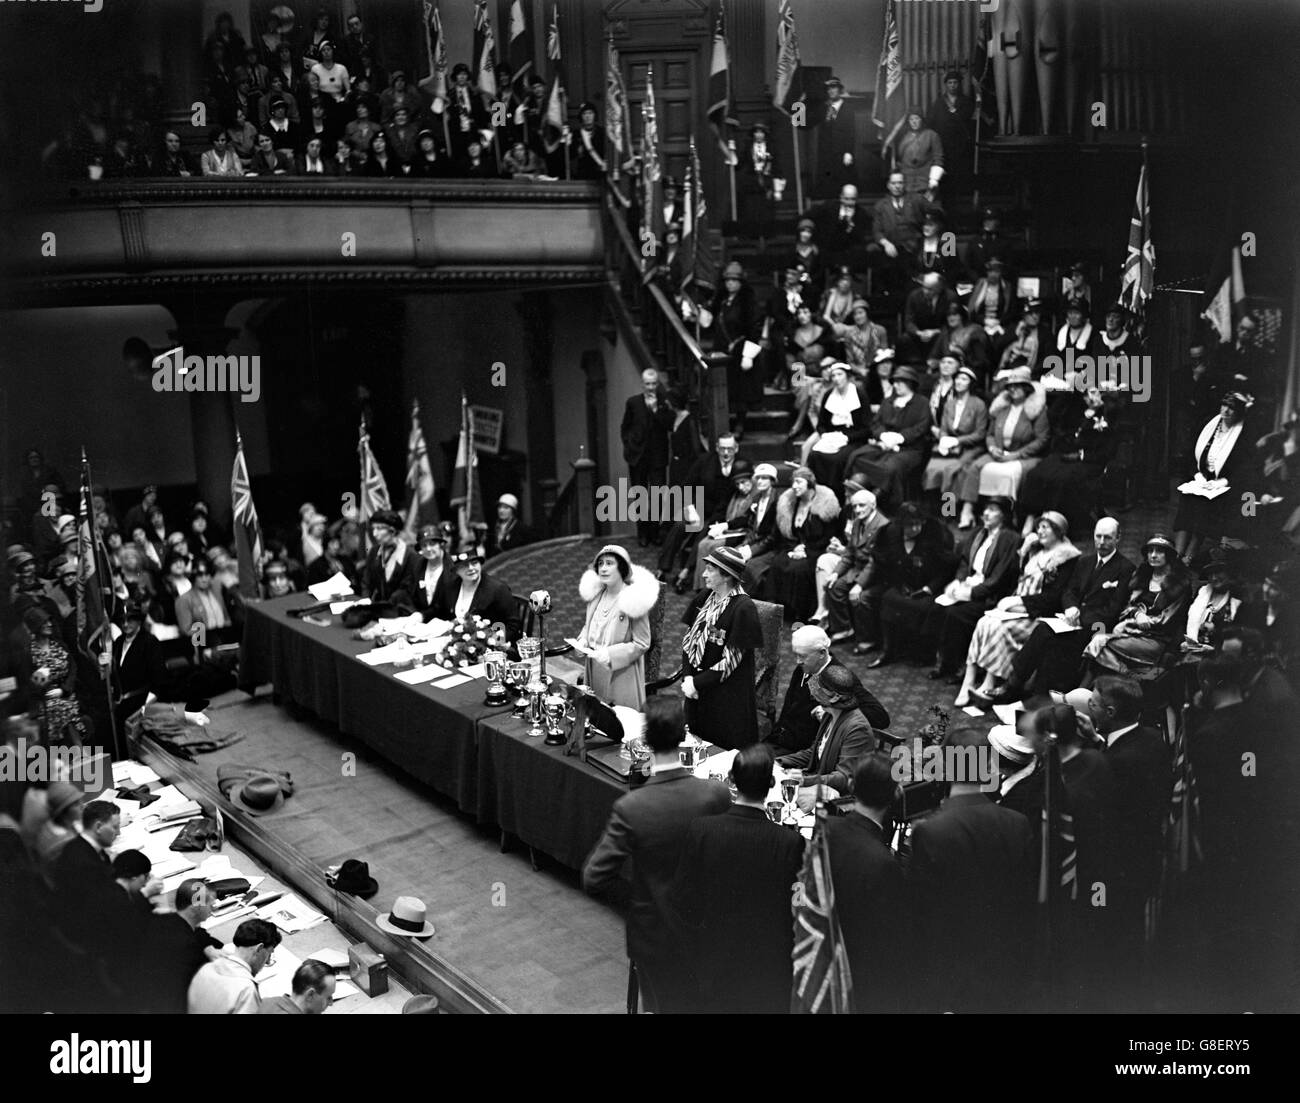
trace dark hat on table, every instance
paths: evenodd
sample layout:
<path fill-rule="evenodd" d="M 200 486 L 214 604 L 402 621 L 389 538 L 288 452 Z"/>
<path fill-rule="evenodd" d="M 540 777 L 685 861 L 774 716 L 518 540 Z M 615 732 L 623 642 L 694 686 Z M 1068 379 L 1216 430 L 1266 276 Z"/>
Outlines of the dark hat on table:
<path fill-rule="evenodd" d="M 233 787 L 229 794 L 229 799 L 237 806 L 255 816 L 267 814 L 278 810 L 284 803 L 284 794 L 280 780 L 270 774 L 262 773 L 253 775 Z"/>
<path fill-rule="evenodd" d="M 917 368 L 911 365 L 906 364 L 895 366 L 890 376 L 890 382 L 901 381 L 910 383 L 914 389 L 918 386 L 920 377 Z"/>
<path fill-rule="evenodd" d="M 738 581 L 742 578 L 745 567 L 745 561 L 738 551 L 730 547 L 722 546 L 716 548 L 705 558 L 705 562 L 711 564 Z"/>
<path fill-rule="evenodd" d="M 338 891 L 348 893 L 366 899 L 376 894 L 378 890 L 378 882 L 370 876 L 368 863 L 355 859 L 346 859 L 332 877 L 327 876 L 327 881 Z"/>
<path fill-rule="evenodd" d="M 1143 554 L 1155 547 L 1163 548 L 1168 553 L 1176 556 L 1178 553 L 1174 543 L 1165 533 L 1154 533 L 1143 544 Z"/>
<path fill-rule="evenodd" d="M 369 528 L 378 525 L 386 526 L 396 532 L 401 530 L 403 526 L 403 520 L 397 512 L 390 509 L 382 509 L 374 512 L 369 518 L 367 523 Z"/>

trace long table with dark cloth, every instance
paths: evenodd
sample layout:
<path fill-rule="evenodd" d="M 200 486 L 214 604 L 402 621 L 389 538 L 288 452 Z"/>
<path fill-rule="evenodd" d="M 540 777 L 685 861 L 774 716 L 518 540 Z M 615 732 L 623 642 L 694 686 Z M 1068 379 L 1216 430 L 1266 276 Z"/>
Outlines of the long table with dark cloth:
<path fill-rule="evenodd" d="M 270 682 L 280 703 L 307 709 L 361 742 L 416 779 L 456 801 L 459 808 L 483 823 L 495 823 L 524 843 L 570 867 L 579 868 L 599 836 L 613 803 L 626 789 L 596 767 L 528 735 L 528 727 L 505 708 L 489 708 L 482 703 L 486 684 L 481 678 L 446 690 L 398 681 L 393 665 L 369 666 L 356 657 L 373 646 L 342 626 L 340 616 L 330 616 L 330 626 L 309 623 L 288 614 L 312 603 L 304 594 L 248 604 L 240 665 L 240 686 L 248 691 Z"/>

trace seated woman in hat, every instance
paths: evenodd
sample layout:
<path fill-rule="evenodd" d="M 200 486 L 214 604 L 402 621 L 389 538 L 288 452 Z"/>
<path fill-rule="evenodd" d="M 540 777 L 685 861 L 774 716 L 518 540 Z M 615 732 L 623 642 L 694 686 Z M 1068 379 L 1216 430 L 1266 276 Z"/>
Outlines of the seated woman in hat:
<path fill-rule="evenodd" d="M 756 666 L 754 651 L 763 646 L 763 635 L 757 609 L 740 584 L 745 562 L 733 548 L 718 547 L 707 558 L 704 569 L 705 588 L 696 593 L 681 620 L 688 627 L 683 639 L 683 691 L 686 721 L 695 735 L 726 749 L 737 749 L 759 741 L 754 685 Z"/>
<path fill-rule="evenodd" d="M 378 510 L 369 519 L 371 547 L 360 573 L 360 593 L 374 602 L 385 602 L 411 608 L 413 600 L 415 554 L 399 537 L 404 523 L 399 514 L 391 510 Z"/>
<path fill-rule="evenodd" d="M 815 241 L 816 225 L 812 219 L 806 217 L 799 220 L 796 227 L 796 241 L 792 252 L 784 262 L 787 267 L 796 266 L 802 267 L 809 277 L 809 285 L 815 288 L 823 285 L 824 263 L 820 248 Z"/>
<path fill-rule="evenodd" d="M 832 331 L 843 347 L 844 359 L 859 382 L 865 382 L 873 367 L 877 353 L 888 348 L 888 338 L 884 327 L 870 320 L 867 302 L 861 298 L 855 298 L 852 303 L 849 321 L 845 323 L 832 323 Z"/>
<path fill-rule="evenodd" d="M 751 589 L 756 589 L 758 581 L 769 567 L 775 553 L 774 549 L 779 536 L 776 523 L 776 504 L 781 492 L 777 487 L 778 476 L 775 466 L 763 462 L 754 468 L 752 476 L 752 489 L 734 528 L 726 531 L 739 531 L 740 535 L 729 540 L 702 536 L 697 553 L 695 588 L 699 590 L 704 584 L 704 568 L 709 554 L 721 543 L 727 543 L 736 550 L 752 572 L 746 576 Z M 676 587 L 679 593 L 684 591 L 684 587 Z"/>
<path fill-rule="evenodd" d="M 1044 389 L 1033 382 L 1027 368 L 1017 368 L 999 375 L 1003 390 L 993 400 L 989 408 L 989 427 L 985 442 L 986 452 L 967 463 L 958 481 L 958 495 L 964 506 L 958 527 L 968 528 L 974 525 L 974 503 L 981 497 L 998 497 L 1016 501 L 1024 474 L 1038 464 L 1047 447 L 1050 430 Z"/>
<path fill-rule="evenodd" d="M 1195 469 L 1188 480 L 1179 487 L 1178 507 L 1174 523 L 1174 544 L 1180 554 L 1191 560 L 1204 538 L 1240 537 L 1247 531 L 1243 523 L 1242 494 L 1256 489 L 1262 475 L 1262 467 L 1252 434 L 1246 432 L 1247 413 L 1254 404 L 1253 396 L 1235 389 L 1222 397 L 1219 413 L 1202 427 L 1194 448 Z"/>
<path fill-rule="evenodd" d="M 1158 677 L 1177 660 L 1179 642 L 1183 637 L 1192 593 L 1193 575 L 1178 555 L 1174 543 L 1164 534 L 1154 534 L 1144 545 L 1144 563 L 1134 572 L 1126 605 L 1112 631 L 1095 633 L 1083 652 L 1090 661 L 1090 678 L 1102 674 L 1115 673 L 1145 681 Z"/>
<path fill-rule="evenodd" d="M 436 525 L 429 524 L 421 527 L 418 533 L 418 556 L 414 564 L 414 587 L 412 595 L 414 609 L 427 619 L 441 599 L 443 590 L 450 582 L 452 572 L 446 566 L 446 538 Z"/>
<path fill-rule="evenodd" d="M 975 392 L 976 372 L 962 362 L 953 375 L 951 388 L 941 402 L 932 435 L 935 440 L 933 453 L 923 473 L 923 489 L 958 498 L 957 484 L 962 472 L 973 460 L 985 453 L 988 427 L 988 410 L 984 400 Z M 941 364 L 956 363 L 956 357 L 945 355 Z M 971 512 L 973 524 L 973 503 L 966 503 Z"/>
<path fill-rule="evenodd" d="M 1041 328 L 1042 304 L 1040 299 L 1030 299 L 1024 305 L 1022 314 L 1015 326 L 1010 342 L 1002 351 L 996 363 L 999 369 L 1021 366 L 1030 367 L 1031 374 L 1038 375 L 1039 357 L 1046 339 Z"/>
<path fill-rule="evenodd" d="M 987 337 L 992 359 L 996 361 L 1002 349 L 1012 338 L 1010 327 L 1016 304 L 1016 289 L 1004 276 L 1004 259 L 999 255 L 992 255 L 985 261 L 985 273 L 976 283 L 967 304 L 971 321 L 980 326 Z"/>
<path fill-rule="evenodd" d="M 1062 597 L 1073 562 L 1081 552 L 1069 541 L 1069 523 L 1062 513 L 1046 510 L 1037 524 L 1036 538 L 1022 549 L 1020 574 L 1013 594 L 1003 598 L 977 621 L 967 652 L 965 676 L 954 703 L 958 708 L 970 704 L 973 696 L 988 701 L 1001 689 L 1012 673 L 1012 661 L 1035 628 L 1036 618 L 1058 614 L 1062 608 Z"/>
<path fill-rule="evenodd" d="M 935 206 L 927 206 L 922 216 L 921 235 L 917 250 L 909 262 L 913 275 L 920 276 L 928 272 L 937 272 L 943 276 L 948 286 L 954 287 L 963 274 L 963 265 L 955 250 L 946 245 L 951 236 L 943 234 L 944 218 L 942 210 Z"/>
<path fill-rule="evenodd" d="M 684 541 L 678 554 L 683 565 L 674 576 L 666 570 L 661 570 L 658 581 L 665 582 L 672 581 L 675 592 L 683 593 L 692 588 L 698 589 L 703 584 L 697 568 L 697 581 L 691 586 L 692 572 L 688 564 L 698 559 L 700 565 L 716 546 L 729 542 L 734 546 L 747 528 L 751 506 L 754 502 L 755 472 L 746 461 L 736 460 L 731 477 L 732 495 L 705 519 L 703 530 Z M 771 464 L 762 464 L 766 485 L 775 484 L 776 470 Z M 728 538 L 727 533 L 737 534 Z"/>
<path fill-rule="evenodd" d="M 828 358 L 824 352 L 832 335 L 822 324 L 814 319 L 811 309 L 805 306 L 799 308 L 797 314 L 798 328 L 790 335 L 786 345 L 786 356 L 790 369 L 791 390 L 793 394 L 795 415 L 786 439 L 791 442 L 797 438 L 805 422 L 812 428 L 819 404 L 825 392 L 826 383 L 823 378 L 823 368 Z"/>
<path fill-rule="evenodd" d="M 1300 666 L 1300 562 L 1289 560 L 1274 565 L 1264 580 L 1259 599 L 1247 603 L 1239 613 L 1238 620 L 1243 626 L 1253 628 L 1262 634 L 1277 664 L 1294 686 L 1297 682 L 1297 673 Z"/>
<path fill-rule="evenodd" d="M 840 267 L 834 271 L 832 284 L 822 295 L 817 316 L 829 326 L 841 325 L 851 321 L 853 304 L 859 298 L 853 288 L 852 271 L 847 267 Z"/>
<path fill-rule="evenodd" d="M 338 519 L 327 526 L 322 544 L 322 554 L 308 565 L 306 579 L 309 585 L 329 580 L 337 573 L 342 573 L 355 588 L 357 580 L 357 567 L 352 558 L 344 553 L 344 527 L 354 524 L 343 519 Z"/>
<path fill-rule="evenodd" d="M 785 606 L 786 620 L 806 620 L 817 607 L 815 568 L 818 558 L 828 547 L 840 517 L 840 505 L 833 491 L 818 483 L 817 477 L 810 468 L 800 467 L 793 472 L 791 487 L 782 494 L 776 505 L 776 522 L 779 535 L 774 549 L 776 553 L 756 592 L 756 597 Z"/>
<path fill-rule="evenodd" d="M 444 580 L 430 609 L 433 618 L 448 620 L 462 620 L 471 615 L 482 617 L 493 623 L 503 623 L 506 629 L 507 638 L 512 641 L 518 638 L 521 628 L 520 617 L 512 592 L 506 583 L 487 574 L 483 569 L 483 555 L 479 550 L 471 548 L 448 557 L 457 577 Z"/>
<path fill-rule="evenodd" d="M 871 669 L 890 664 L 914 649 L 917 639 L 916 628 L 923 620 L 935 595 L 940 594 L 953 575 L 956 563 L 948 530 L 936 519 L 924 513 L 916 502 L 904 502 L 896 517 L 878 535 L 874 550 L 876 569 L 872 584 L 881 588 L 879 597 L 880 623 L 883 651 L 867 664 Z"/>
<path fill-rule="evenodd" d="M 532 543 L 535 538 L 533 532 L 519 520 L 519 501 L 517 496 L 511 493 L 504 493 L 498 498 L 496 523 L 487 531 L 485 543 L 486 558 L 490 559 L 502 552 Z"/>
<path fill-rule="evenodd" d="M 1021 485 L 1018 505 L 1025 518 L 1025 534 L 1033 531 L 1039 515 L 1046 511 L 1069 512 L 1080 526 L 1095 519 L 1097 489 L 1106 466 L 1114 456 L 1118 446 L 1118 420 L 1122 399 L 1118 394 L 1104 395 L 1098 388 L 1090 388 L 1081 396 L 1074 394 L 1067 396 L 1052 427 L 1051 450 L 1038 465 L 1027 472 Z"/>
<path fill-rule="evenodd" d="M 579 594 L 586 603 L 584 626 L 577 639 L 586 658 L 585 682 L 603 702 L 641 710 L 645 700 L 644 657 L 652 642 L 649 614 L 659 597 L 660 585 L 646 569 L 632 563 L 625 549 L 617 545 L 605 545 L 579 580 Z"/>
<path fill-rule="evenodd" d="M 1233 592 L 1237 585 L 1234 569 L 1228 558 L 1226 549 L 1215 547 L 1201 573 L 1202 584 L 1191 597 L 1181 648 L 1183 652 L 1207 655 L 1215 650 L 1220 631 L 1229 624 L 1237 624 L 1244 603 Z"/>
<path fill-rule="evenodd" d="M 929 450 L 931 421 L 927 400 L 918 392 L 919 376 L 918 370 L 908 364 L 893 369 L 890 379 L 892 394 L 883 401 L 872 423 L 872 441 L 848 455 L 846 471 L 848 475 L 862 474 L 879 499 L 881 507 L 887 514 L 893 512 L 907 496 L 909 479 L 924 465 Z"/>
<path fill-rule="evenodd" d="M 990 351 L 987 337 L 982 327 L 972 323 L 966 307 L 955 300 L 948 307 L 945 327 L 934 340 L 929 351 L 930 358 L 937 359 L 951 353 L 959 353 L 964 363 L 976 372 L 977 381 L 982 386 L 987 383 L 990 364 Z"/>
<path fill-rule="evenodd" d="M 840 362 L 825 368 L 823 375 L 829 386 L 823 397 L 818 411 L 815 431 L 803 444 L 801 461 L 813 471 L 819 483 L 825 486 L 836 486 L 842 482 L 844 467 L 849 455 L 867 442 L 871 435 L 872 417 L 869 406 L 847 364 Z"/>
<path fill-rule="evenodd" d="M 800 266 L 791 264 L 785 268 L 783 282 L 769 298 L 764 330 L 772 347 L 771 355 L 773 374 L 772 386 L 778 390 L 789 390 L 789 373 L 803 348 L 814 343 L 824 343 L 831 335 L 821 325 L 814 325 L 811 317 L 801 318 L 802 312 L 810 309 L 810 289 L 807 273 Z M 796 331 L 802 331 L 798 343 L 793 340 Z"/>

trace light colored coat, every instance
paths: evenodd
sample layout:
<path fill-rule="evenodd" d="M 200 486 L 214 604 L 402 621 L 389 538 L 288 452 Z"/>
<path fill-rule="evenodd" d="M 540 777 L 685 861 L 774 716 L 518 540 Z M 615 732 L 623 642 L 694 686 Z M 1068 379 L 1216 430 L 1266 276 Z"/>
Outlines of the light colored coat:
<path fill-rule="evenodd" d="M 592 648 L 609 648 L 609 665 L 587 658 L 585 675 L 587 684 L 603 702 L 641 709 L 645 700 L 644 657 L 652 641 L 648 614 L 659 598 L 660 584 L 646 568 L 633 565 L 631 580 L 617 595 L 614 612 L 599 630 L 592 622 L 604 589 L 593 569 L 585 570 L 579 584 L 579 594 L 587 604 L 585 623 L 578 640 Z"/>

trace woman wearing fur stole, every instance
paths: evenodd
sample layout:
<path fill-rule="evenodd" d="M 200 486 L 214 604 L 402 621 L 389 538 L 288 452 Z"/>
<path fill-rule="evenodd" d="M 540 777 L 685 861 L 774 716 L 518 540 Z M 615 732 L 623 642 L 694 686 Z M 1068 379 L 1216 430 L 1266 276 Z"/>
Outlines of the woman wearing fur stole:
<path fill-rule="evenodd" d="M 601 549 L 580 580 L 579 592 L 586 605 L 585 627 L 577 638 L 586 650 L 585 682 L 601 700 L 612 705 L 623 705 L 640 710 L 645 702 L 644 656 L 651 644 L 650 612 L 659 596 L 660 584 L 647 569 L 633 564 L 626 550 L 618 545 L 607 545 Z"/>
<path fill-rule="evenodd" d="M 829 488 L 819 485 L 811 469 L 801 467 L 794 471 L 791 486 L 777 501 L 776 516 L 779 535 L 776 553 L 756 595 L 773 603 L 785 605 L 785 619 L 805 620 L 812 615 L 817 605 L 815 569 L 818 558 L 827 548 L 836 530 L 840 515 L 840 504 Z"/>

